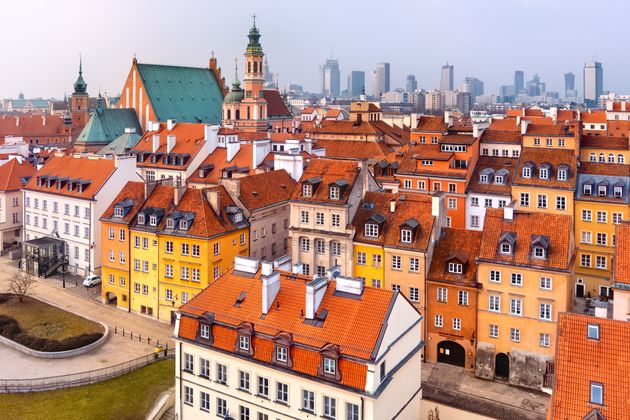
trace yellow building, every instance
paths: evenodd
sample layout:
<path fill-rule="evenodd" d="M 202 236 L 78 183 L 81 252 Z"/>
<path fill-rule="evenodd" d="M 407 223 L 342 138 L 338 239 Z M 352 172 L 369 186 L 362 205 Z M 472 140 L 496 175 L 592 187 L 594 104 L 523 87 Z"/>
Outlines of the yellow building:
<path fill-rule="evenodd" d="M 158 238 L 160 251 L 159 266 L 159 319 L 163 321 L 174 322 L 175 314 L 179 307 L 195 296 L 228 269 L 232 265 L 235 256 L 247 256 L 249 252 L 249 226 L 243 215 L 242 210 L 236 206 L 223 186 L 204 189 L 186 189 L 177 200 L 174 207 L 165 217 L 165 223 L 161 227 Z"/>
<path fill-rule="evenodd" d="M 102 265 L 101 269 L 102 283 L 101 295 L 103 303 L 115 304 L 122 309 L 130 310 L 131 297 L 130 254 L 130 245 L 131 241 L 129 227 L 137 211 L 143 203 L 145 198 L 145 184 L 141 182 L 128 182 L 101 217 L 101 233 Z"/>
<path fill-rule="evenodd" d="M 615 249 L 615 226 L 622 221 L 630 218 L 629 198 L 630 178 L 630 165 L 611 163 L 599 163 L 583 162 L 580 167 L 576 191 L 575 208 L 575 236 L 579 250 L 575 264 L 576 278 L 575 292 L 576 297 L 599 296 L 610 296 L 613 260 Z"/>
<path fill-rule="evenodd" d="M 532 388 L 541 388 L 548 363 L 553 361 L 556 337 L 558 315 L 571 309 L 571 294 L 574 280 L 573 261 L 575 254 L 571 216 L 514 211 L 511 206 L 503 209 L 487 209 L 478 263 L 477 281 L 482 285 L 478 296 L 476 376 L 488 379 L 499 377 L 506 379 L 512 384 Z"/>
<path fill-rule="evenodd" d="M 577 161 L 575 154 L 570 150 L 552 150 L 540 148 L 523 148 L 512 186 L 512 199 L 516 201 L 518 209 L 527 211 L 574 216 L 574 190 L 576 177 Z"/>
<path fill-rule="evenodd" d="M 545 124 L 529 123 L 525 120 L 521 124 L 525 125 L 522 140 L 522 148 L 533 148 L 551 150 L 571 150 L 577 156 L 579 155 L 580 143 L 579 141 L 581 130 L 580 124 L 576 122 L 572 123 Z"/>
<path fill-rule="evenodd" d="M 580 162 L 603 163 L 630 164 L 630 140 L 628 136 L 621 137 L 592 135 L 588 136 L 584 135 L 581 140 L 580 157 Z"/>

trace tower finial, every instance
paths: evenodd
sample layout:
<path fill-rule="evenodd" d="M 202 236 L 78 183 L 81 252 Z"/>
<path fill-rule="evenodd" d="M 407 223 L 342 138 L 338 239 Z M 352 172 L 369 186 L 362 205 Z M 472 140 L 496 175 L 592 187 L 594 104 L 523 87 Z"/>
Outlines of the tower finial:
<path fill-rule="evenodd" d="M 79 73 L 81 76 L 82 72 L 82 55 L 83 54 L 79 53 L 80 60 L 79 67 Z"/>
<path fill-rule="evenodd" d="M 256 27 L 256 14 L 254 13 L 252 17 L 253 17 L 253 26 Z"/>

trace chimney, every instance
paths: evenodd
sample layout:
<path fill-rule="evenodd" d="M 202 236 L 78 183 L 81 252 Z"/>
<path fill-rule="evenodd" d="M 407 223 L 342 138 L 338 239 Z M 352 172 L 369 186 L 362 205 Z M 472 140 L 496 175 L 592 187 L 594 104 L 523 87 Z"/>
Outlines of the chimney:
<path fill-rule="evenodd" d="M 240 193 L 240 181 L 238 177 L 234 178 L 219 178 L 219 184 L 225 187 L 228 193 L 235 201 L 239 199 Z"/>
<path fill-rule="evenodd" d="M 275 270 L 290 271 L 291 269 L 291 257 L 287 254 L 286 254 L 281 257 L 278 258 L 273 261 L 273 266 Z"/>
<path fill-rule="evenodd" d="M 176 143 L 176 136 L 174 135 L 168 135 L 167 138 L 167 153 L 171 153 Z"/>
<path fill-rule="evenodd" d="M 391 200 L 390 203 L 390 212 L 393 213 L 395 212 L 396 206 L 396 202 L 395 200 Z"/>
<path fill-rule="evenodd" d="M 271 308 L 280 288 L 280 276 L 279 272 L 273 270 L 273 262 L 263 261 L 262 264 L 261 278 L 262 282 L 262 313 L 267 314 L 270 308 Z"/>
<path fill-rule="evenodd" d="M 364 286 L 362 280 L 350 277 L 338 276 L 336 279 L 336 286 L 335 291 L 345 293 L 347 293 L 360 296 L 363 292 Z"/>
<path fill-rule="evenodd" d="M 519 115 L 520 116 L 516 116 L 516 120 L 517 130 L 521 122 L 521 116 Z"/>
<path fill-rule="evenodd" d="M 210 189 L 206 190 L 206 197 L 210 205 L 217 215 L 218 216 L 220 216 L 221 212 L 220 211 L 220 193 L 218 188 L 213 188 L 215 189 Z"/>
<path fill-rule="evenodd" d="M 227 162 L 231 162 L 232 160 L 240 150 L 240 143 L 237 137 L 230 135 L 231 136 L 227 136 L 226 142 L 227 154 L 226 158 Z"/>
<path fill-rule="evenodd" d="M 503 208 L 504 210 L 504 220 L 513 220 L 514 216 L 514 208 L 516 204 L 516 200 L 512 200 L 508 205 Z"/>
<path fill-rule="evenodd" d="M 239 256 L 235 256 L 234 261 L 234 271 L 242 272 L 246 273 L 253 274 L 257 273 L 259 266 L 259 262 L 257 259 L 246 257 Z"/>
<path fill-rule="evenodd" d="M 46 115 L 44 115 L 46 114 L 42 115 L 42 125 L 45 126 L 46 126 Z"/>
<path fill-rule="evenodd" d="M 126 127 L 125 129 L 125 133 L 128 134 L 136 133 L 136 128 L 134 127 Z"/>
<path fill-rule="evenodd" d="M 176 124 L 176 120 L 172 119 L 168 119 L 167 122 L 167 130 L 169 131 L 173 130 Z"/>
<path fill-rule="evenodd" d="M 529 125 L 529 121 L 527 120 L 522 120 L 521 123 L 521 134 L 526 134 L 528 125 Z"/>
<path fill-rule="evenodd" d="M 156 153 L 160 145 L 160 138 L 159 134 L 154 134 L 152 137 L 152 153 Z"/>
<path fill-rule="evenodd" d="M 439 191 L 432 194 L 432 211 L 431 213 L 433 217 L 440 218 L 444 213 L 444 192 Z"/>
<path fill-rule="evenodd" d="M 155 188 L 157 184 L 157 182 L 153 181 L 151 182 L 145 182 L 144 185 L 144 198 L 146 201 L 151 194 Z"/>
<path fill-rule="evenodd" d="M 209 149 L 209 154 L 214 152 L 218 145 L 218 137 L 219 125 L 204 125 L 204 139 Z"/>
<path fill-rule="evenodd" d="M 293 264 L 291 272 L 294 274 L 304 274 L 304 270 L 303 263 L 296 263 L 294 264 Z"/>
<path fill-rule="evenodd" d="M 594 309 L 594 313 L 595 317 L 600 318 L 608 318 L 608 302 L 601 301 L 595 300 L 591 300 L 592 305 L 593 303 Z"/>
<path fill-rule="evenodd" d="M 187 189 L 188 188 L 184 185 L 185 186 L 180 186 L 175 188 L 173 198 L 175 207 L 176 206 L 178 206 L 185 193 Z"/>
<path fill-rule="evenodd" d="M 16 118 L 16 126 L 19 126 L 20 121 L 20 117 L 18 115 Z"/>
<path fill-rule="evenodd" d="M 326 292 L 328 284 L 328 279 L 325 277 L 315 277 L 314 279 L 306 284 L 305 300 L 305 319 L 314 319 L 318 308 Z"/>

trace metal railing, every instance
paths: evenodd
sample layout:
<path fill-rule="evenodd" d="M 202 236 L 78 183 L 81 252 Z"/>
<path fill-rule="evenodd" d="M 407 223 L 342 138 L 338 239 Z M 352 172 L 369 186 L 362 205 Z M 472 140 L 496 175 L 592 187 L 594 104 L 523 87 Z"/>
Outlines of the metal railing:
<path fill-rule="evenodd" d="M 56 389 L 72 387 L 94 383 L 120 376 L 160 360 L 174 358 L 175 352 L 174 348 L 166 348 L 150 354 L 115 365 L 94 370 L 64 375 L 41 378 L 21 379 L 0 379 L 0 393 L 14 393 L 44 391 Z"/>

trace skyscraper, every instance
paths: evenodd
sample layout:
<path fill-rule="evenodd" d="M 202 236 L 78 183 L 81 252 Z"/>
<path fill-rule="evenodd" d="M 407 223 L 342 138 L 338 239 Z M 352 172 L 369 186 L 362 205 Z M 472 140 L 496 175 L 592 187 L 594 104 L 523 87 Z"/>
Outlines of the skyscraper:
<path fill-rule="evenodd" d="M 412 92 L 416 90 L 417 90 L 417 83 L 416 79 L 414 75 L 408 75 L 406 78 L 406 92 Z"/>
<path fill-rule="evenodd" d="M 476 97 L 484 94 L 484 82 L 476 78 L 472 77 L 466 77 L 463 83 L 461 83 L 458 90 L 465 93 L 470 93 L 471 99 L 474 103 Z"/>
<path fill-rule="evenodd" d="M 390 91 L 390 63 L 384 62 L 377 64 L 375 69 L 372 73 L 372 95 L 379 98 L 381 94 Z"/>
<path fill-rule="evenodd" d="M 265 87 L 275 87 L 274 78 L 273 74 L 270 72 L 270 68 L 266 57 L 264 58 L 263 69 L 263 78 L 265 83 Z"/>
<path fill-rule="evenodd" d="M 589 106 L 596 106 L 599 98 L 603 93 L 603 71 L 602 64 L 598 62 L 589 62 L 584 64 L 584 101 Z"/>
<path fill-rule="evenodd" d="M 524 88 L 524 83 L 525 85 L 524 78 L 524 72 L 519 70 L 516 70 L 514 74 L 514 86 L 515 94 L 518 95 Z"/>
<path fill-rule="evenodd" d="M 326 96 L 335 97 L 339 97 L 340 93 L 340 77 L 339 64 L 337 59 L 327 59 L 325 63 L 321 68 L 322 74 L 322 94 Z"/>
<path fill-rule="evenodd" d="M 454 87 L 454 66 L 448 64 L 442 66 L 441 73 L 441 78 L 440 91 L 452 91 Z"/>
<path fill-rule="evenodd" d="M 571 72 L 569 72 L 564 74 L 565 86 L 565 97 L 570 97 L 575 96 L 573 93 L 575 89 L 575 74 Z"/>
<path fill-rule="evenodd" d="M 348 95 L 351 99 L 355 99 L 359 97 L 362 93 L 365 86 L 365 71 L 352 71 L 348 76 L 348 87 L 347 89 Z"/>

